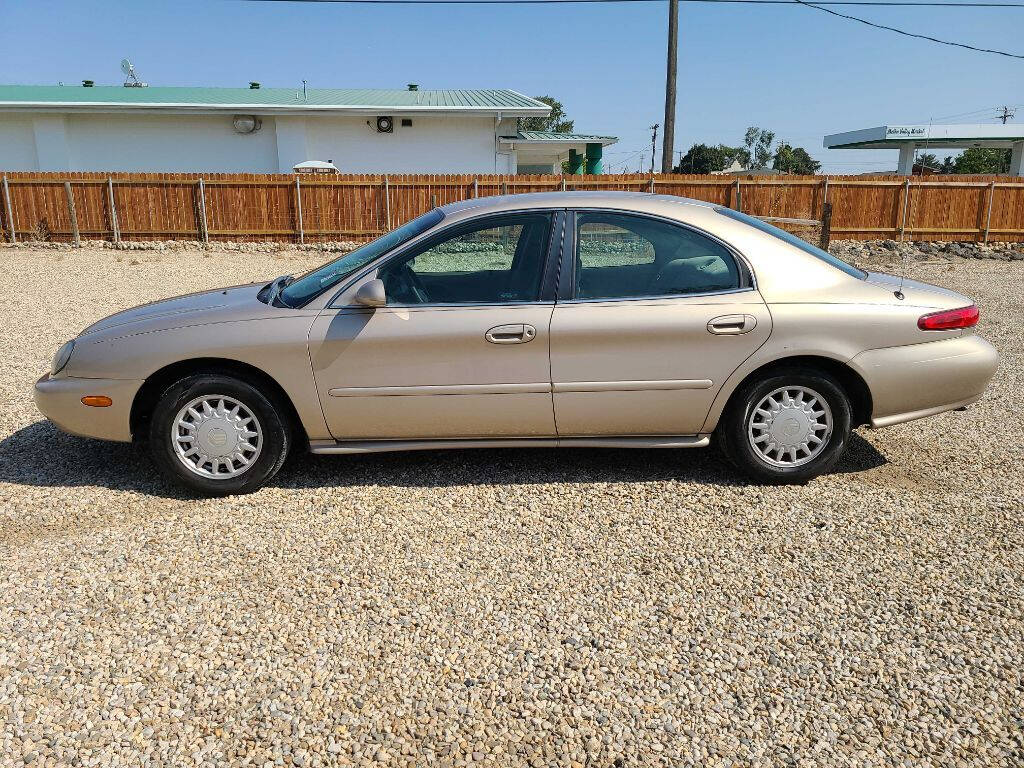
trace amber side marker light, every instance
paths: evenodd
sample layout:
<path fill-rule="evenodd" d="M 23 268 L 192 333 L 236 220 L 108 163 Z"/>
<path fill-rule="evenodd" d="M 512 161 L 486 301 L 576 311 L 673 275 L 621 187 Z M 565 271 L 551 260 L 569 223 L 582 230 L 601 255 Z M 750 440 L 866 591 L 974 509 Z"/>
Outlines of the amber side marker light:
<path fill-rule="evenodd" d="M 112 400 L 109 396 L 94 395 L 81 397 L 81 401 L 84 405 L 94 407 L 108 407 L 112 405 Z"/>
<path fill-rule="evenodd" d="M 937 312 L 921 316 L 918 321 L 918 327 L 923 330 L 946 330 L 972 327 L 976 325 L 979 319 L 979 311 L 977 306 L 972 305 L 965 307 Z"/>

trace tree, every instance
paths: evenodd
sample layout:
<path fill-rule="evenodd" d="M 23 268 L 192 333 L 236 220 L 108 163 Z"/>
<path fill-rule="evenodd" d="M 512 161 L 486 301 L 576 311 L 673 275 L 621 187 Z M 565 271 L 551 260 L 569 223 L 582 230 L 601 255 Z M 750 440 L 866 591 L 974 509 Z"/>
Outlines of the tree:
<path fill-rule="evenodd" d="M 543 102 L 551 107 L 550 113 L 545 117 L 529 117 L 520 119 L 520 130 L 527 131 L 538 131 L 564 133 L 572 133 L 575 121 L 567 119 L 563 105 L 553 97 L 547 95 L 534 97 L 538 101 Z"/>
<path fill-rule="evenodd" d="M 771 148 L 775 138 L 774 132 L 763 130 L 755 126 L 751 126 L 746 130 L 744 138 L 744 145 L 750 159 L 748 165 L 751 170 L 760 170 L 766 168 L 772 157 Z"/>
<path fill-rule="evenodd" d="M 821 164 L 813 159 L 802 147 L 794 148 L 786 142 L 780 142 L 774 154 L 773 168 L 789 173 L 803 175 L 813 175 L 820 169 Z"/>
<path fill-rule="evenodd" d="M 731 147 L 721 144 L 714 146 L 710 146 L 703 144 L 694 144 L 680 160 L 677 166 L 673 169 L 673 173 L 707 174 L 724 170 L 735 160 L 739 160 L 744 166 L 749 159 L 749 155 L 744 148 Z"/>
<path fill-rule="evenodd" d="M 942 169 L 943 164 L 934 153 L 920 153 L 916 159 L 915 164 L 918 165 L 933 169 Z"/>
<path fill-rule="evenodd" d="M 676 173 L 708 174 L 717 171 L 721 171 L 725 166 L 725 155 L 719 148 L 706 145 L 702 143 L 693 145 L 680 159 L 679 163 L 672 171 Z"/>
<path fill-rule="evenodd" d="M 965 150 L 959 155 L 952 159 L 952 173 L 961 174 L 1005 174 L 1009 172 L 1011 155 L 1011 149 L 997 149 L 972 147 Z"/>

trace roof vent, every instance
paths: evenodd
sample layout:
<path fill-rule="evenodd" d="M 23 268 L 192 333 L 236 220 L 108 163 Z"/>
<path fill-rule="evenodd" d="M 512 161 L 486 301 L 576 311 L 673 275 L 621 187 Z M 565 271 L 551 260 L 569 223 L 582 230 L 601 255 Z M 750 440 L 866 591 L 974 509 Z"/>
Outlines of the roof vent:
<path fill-rule="evenodd" d="M 255 81 L 250 81 L 249 84 L 249 89 L 260 89 L 261 86 L 259 82 Z"/>
<path fill-rule="evenodd" d="M 83 80 L 82 82 L 82 86 L 85 87 L 89 88 L 94 87 L 94 81 L 92 80 Z"/>
<path fill-rule="evenodd" d="M 412 83 L 408 83 L 407 86 L 408 91 L 418 91 L 419 86 L 417 85 L 419 84 Z"/>

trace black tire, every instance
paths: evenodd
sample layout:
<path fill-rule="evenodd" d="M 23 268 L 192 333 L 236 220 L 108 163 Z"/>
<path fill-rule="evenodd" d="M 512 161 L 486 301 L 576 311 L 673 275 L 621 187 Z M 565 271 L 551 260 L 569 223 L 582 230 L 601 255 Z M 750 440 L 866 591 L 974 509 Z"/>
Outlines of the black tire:
<path fill-rule="evenodd" d="M 205 495 L 214 496 L 249 493 L 258 489 L 278 472 L 287 457 L 291 442 L 289 425 L 282 408 L 250 384 L 234 377 L 216 374 L 196 374 L 184 378 L 169 386 L 161 395 L 150 420 L 149 447 L 154 461 L 161 473 L 170 480 Z M 232 462 L 232 470 L 240 472 L 230 477 L 217 478 L 200 475 L 199 471 L 214 469 L 212 465 L 190 470 L 176 451 L 171 429 L 179 413 L 186 405 L 198 398 L 212 395 L 224 396 L 242 405 L 241 415 L 248 411 L 260 427 L 261 437 L 257 442 L 259 449 L 249 465 L 242 470 L 242 462 Z M 222 464 L 215 468 L 228 473 L 228 465 Z"/>
<path fill-rule="evenodd" d="M 735 395 L 719 427 L 726 454 L 739 469 L 756 481 L 770 484 L 803 483 L 831 469 L 836 463 L 848 444 L 852 419 L 849 399 L 841 384 L 828 374 L 812 368 L 795 368 L 776 370 L 743 386 Z M 796 466 L 776 466 L 771 463 L 772 456 L 765 457 L 751 445 L 749 426 L 754 410 L 766 396 L 786 387 L 804 387 L 821 396 L 831 412 L 832 428 L 822 447 L 813 457 L 798 456 L 797 459 L 806 461 Z"/>

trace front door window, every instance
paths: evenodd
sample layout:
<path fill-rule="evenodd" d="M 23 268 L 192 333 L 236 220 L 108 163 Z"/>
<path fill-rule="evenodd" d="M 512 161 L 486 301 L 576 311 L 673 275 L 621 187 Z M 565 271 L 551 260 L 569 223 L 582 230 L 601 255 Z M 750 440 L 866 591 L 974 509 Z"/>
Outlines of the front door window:
<path fill-rule="evenodd" d="M 538 301 L 551 224 L 551 214 L 537 213 L 493 217 L 458 229 L 456 234 L 393 260 L 380 269 L 378 277 L 384 282 L 388 305 L 478 304 L 528 303 Z"/>

